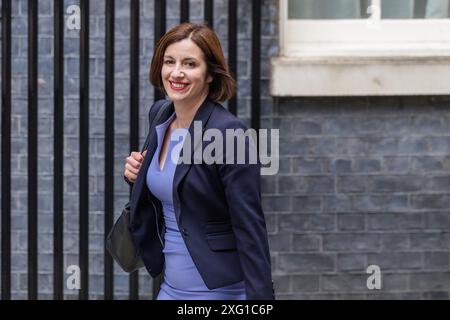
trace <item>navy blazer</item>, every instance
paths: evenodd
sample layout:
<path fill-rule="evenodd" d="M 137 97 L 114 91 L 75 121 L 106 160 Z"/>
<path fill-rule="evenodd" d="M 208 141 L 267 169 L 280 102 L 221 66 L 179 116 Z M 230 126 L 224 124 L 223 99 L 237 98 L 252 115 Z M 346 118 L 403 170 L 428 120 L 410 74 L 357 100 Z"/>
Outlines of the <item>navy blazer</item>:
<path fill-rule="evenodd" d="M 207 287 L 213 289 L 233 284 L 244 280 L 247 300 L 269 300 L 275 298 L 271 273 L 271 264 L 265 219 L 261 205 L 260 184 L 260 163 L 250 165 L 247 157 L 246 164 L 194 164 L 182 163 L 177 165 L 173 183 L 173 197 L 175 213 L 178 226 L 191 257 Z M 163 272 L 164 262 L 163 248 L 164 234 L 164 222 L 161 203 L 149 190 L 146 184 L 146 174 L 158 144 L 155 133 L 148 145 L 147 153 L 133 187 L 131 197 L 131 226 L 132 238 L 139 251 L 146 268 L 153 278 Z M 197 111 L 189 129 L 193 147 L 194 139 L 194 121 L 202 121 L 202 132 L 209 128 L 219 129 L 223 134 L 225 147 L 225 129 L 247 129 L 243 122 L 225 109 L 222 105 L 206 99 Z M 161 100 L 153 105 L 149 113 L 149 120 L 151 124 L 159 108 L 167 101 Z M 164 122 L 175 111 L 172 103 L 163 114 L 156 125 Z M 250 146 L 246 138 L 246 152 Z M 233 162 L 237 163 L 235 151 Z M 203 148 L 210 142 L 203 142 Z M 194 151 L 192 147 L 192 160 Z"/>

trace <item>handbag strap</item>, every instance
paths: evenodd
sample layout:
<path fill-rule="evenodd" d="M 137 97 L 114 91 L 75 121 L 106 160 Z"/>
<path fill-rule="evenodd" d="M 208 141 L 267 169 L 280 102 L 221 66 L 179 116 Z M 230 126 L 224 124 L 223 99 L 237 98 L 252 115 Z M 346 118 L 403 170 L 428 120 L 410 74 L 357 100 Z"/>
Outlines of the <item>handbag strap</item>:
<path fill-rule="evenodd" d="M 164 112 L 167 108 L 172 102 L 169 100 L 170 101 L 165 101 L 161 107 L 158 111 L 156 115 L 153 119 L 150 125 L 150 130 L 148 135 L 147 136 L 143 146 L 141 150 L 141 155 L 148 147 L 148 145 L 151 137 L 154 131 L 154 128 L 156 123 L 161 117 Z"/>

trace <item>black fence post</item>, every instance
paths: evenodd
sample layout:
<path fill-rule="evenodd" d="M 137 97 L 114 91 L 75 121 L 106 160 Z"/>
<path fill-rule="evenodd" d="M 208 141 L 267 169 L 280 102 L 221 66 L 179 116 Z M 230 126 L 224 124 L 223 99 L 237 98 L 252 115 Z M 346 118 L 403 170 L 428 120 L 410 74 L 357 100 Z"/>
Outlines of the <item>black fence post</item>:
<path fill-rule="evenodd" d="M 154 47 L 155 49 L 159 40 L 164 34 L 166 30 L 166 0 L 155 0 L 155 17 L 154 24 L 155 22 L 154 35 Z M 161 273 L 159 276 L 153 279 L 153 289 L 152 291 L 153 299 L 156 299 L 159 291 L 162 280 L 163 275 Z M 159 90 L 155 88 L 154 97 L 155 101 L 159 100 L 164 98 L 164 94 Z"/>
<path fill-rule="evenodd" d="M 81 19 L 80 42 L 80 137 L 79 144 L 80 156 L 79 189 L 79 234 L 80 238 L 79 249 L 79 265 L 81 273 L 81 288 L 79 294 L 80 300 L 87 300 L 89 293 L 89 279 L 88 275 L 89 269 L 89 199 L 89 115 L 89 0 L 80 0 Z"/>
<path fill-rule="evenodd" d="M 257 131 L 260 127 L 260 71 L 261 37 L 261 0 L 252 0 L 252 58 L 251 81 L 251 127 Z"/>
<path fill-rule="evenodd" d="M 154 48 L 156 48 L 158 42 L 161 37 L 165 34 L 166 28 L 166 1 L 164 0 L 155 0 L 155 7 L 154 30 Z M 155 88 L 154 95 L 154 100 L 156 101 L 164 98 L 164 94 L 159 90 Z"/>
<path fill-rule="evenodd" d="M 64 145 L 63 141 L 64 111 L 64 0 L 55 0 L 54 4 L 54 98 L 54 169 L 53 202 L 54 206 L 53 221 L 53 228 L 54 232 L 53 247 L 54 252 L 53 263 L 53 296 L 55 300 L 59 300 L 63 299 L 63 277 L 64 273 L 63 266 L 63 228 L 64 224 L 63 215 L 63 177 Z"/>
<path fill-rule="evenodd" d="M 115 90 L 114 85 L 114 52 L 115 44 L 114 39 L 115 7 L 115 0 L 106 0 L 105 7 L 105 181 L 105 191 L 104 204 L 105 210 L 104 221 L 105 239 L 113 224 L 114 214 L 114 123 L 114 94 Z M 114 298 L 113 289 L 114 291 L 113 272 L 113 260 L 109 253 L 105 250 L 104 255 L 104 299 L 110 300 Z"/>
<path fill-rule="evenodd" d="M 53 138 L 54 157 L 53 170 L 53 296 L 54 300 L 64 300 L 64 251 L 63 247 L 64 223 L 63 209 L 64 199 L 64 51 L 65 8 L 64 0 L 53 0 L 54 91 Z M 28 300 L 38 299 L 38 121 L 38 1 L 28 0 L 28 182 L 28 240 L 28 274 Z M 2 75 L 1 110 L 2 114 L 1 127 L 1 184 L 2 188 L 1 215 L 1 299 L 6 300 L 11 299 L 11 0 L 2 0 L 1 14 L 2 32 Z M 89 299 L 89 104 L 89 16 L 89 0 L 80 0 L 81 26 L 80 32 L 79 101 L 79 263 L 81 274 L 81 288 L 79 292 L 79 299 L 84 300 Z M 115 0 L 106 0 L 105 5 L 105 175 L 104 223 L 105 236 L 112 227 L 114 220 L 114 144 L 115 83 L 114 79 L 115 45 Z M 140 150 L 139 138 L 140 40 L 140 0 L 130 0 L 130 151 Z M 260 102 L 261 0 L 252 0 L 251 126 L 257 130 L 260 125 Z M 238 67 L 237 58 L 238 49 L 237 32 L 238 19 L 237 0 L 228 0 L 228 61 L 231 73 L 237 78 Z M 154 0 L 154 47 L 166 31 L 166 0 Z M 114 263 L 110 255 L 104 250 L 104 299 L 114 299 Z M 129 299 L 139 299 L 139 272 L 133 272 L 129 279 Z M 214 0 L 204 0 L 204 21 L 214 29 Z M 190 0 L 180 0 L 180 22 L 190 21 Z M 157 297 L 162 279 L 162 274 L 153 281 L 153 298 Z M 233 114 L 237 114 L 237 95 L 228 101 L 228 108 Z M 165 97 L 163 93 L 155 88 L 154 99 L 158 100 Z"/>
<path fill-rule="evenodd" d="M 228 62 L 230 70 L 236 81 L 237 81 L 237 0 L 229 0 L 228 5 Z M 228 110 L 236 116 L 237 110 L 237 93 L 228 101 Z"/>
<path fill-rule="evenodd" d="M 180 0 L 180 23 L 187 22 L 190 20 L 189 7 L 189 0 Z"/>
<path fill-rule="evenodd" d="M 38 151 L 38 132 L 37 128 L 38 106 L 37 78 L 38 66 L 37 60 L 38 52 L 38 43 L 37 39 L 38 31 L 38 1 L 29 0 L 28 3 L 28 227 L 28 269 L 27 273 L 28 281 L 28 300 L 37 300 L 38 271 L 37 246 L 37 226 L 38 222 L 37 203 L 38 165 L 37 161 Z"/>
<path fill-rule="evenodd" d="M 140 45 L 139 44 L 139 39 L 140 35 L 139 30 L 140 22 L 139 24 L 140 14 L 139 0 L 132 0 L 130 4 L 130 116 L 130 130 L 131 134 L 130 139 L 130 143 L 131 151 L 139 150 L 139 85 L 139 69 L 140 65 L 139 52 Z M 139 271 L 137 270 L 129 275 L 129 298 L 135 300 L 139 298 L 138 291 L 139 293 Z M 130 195 L 131 193 L 131 187 L 130 189 Z"/>
<path fill-rule="evenodd" d="M 204 19 L 211 28 L 212 29 L 214 29 L 214 24 L 213 18 L 214 20 L 213 0 L 204 0 Z"/>
<path fill-rule="evenodd" d="M 2 134 L 1 138 L 2 142 L 1 148 L 2 164 L 1 175 L 2 191 L 1 204 L 2 208 L 1 245 L 2 250 L 1 273 L 1 291 L 2 300 L 10 300 L 11 296 L 11 0 L 3 0 L 2 3 L 2 93 L 2 122 L 1 126 Z"/>

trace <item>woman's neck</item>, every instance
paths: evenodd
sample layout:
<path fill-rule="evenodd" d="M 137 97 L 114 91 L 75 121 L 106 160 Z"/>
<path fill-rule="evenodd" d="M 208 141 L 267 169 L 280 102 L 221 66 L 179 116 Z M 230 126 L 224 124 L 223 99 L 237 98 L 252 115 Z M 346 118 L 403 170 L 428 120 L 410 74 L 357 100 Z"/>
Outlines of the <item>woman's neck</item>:
<path fill-rule="evenodd" d="M 202 95 L 202 97 L 194 102 L 181 103 L 174 102 L 175 114 L 176 112 L 176 118 L 174 122 L 175 128 L 189 128 L 192 121 L 197 111 L 200 107 L 208 95 Z"/>

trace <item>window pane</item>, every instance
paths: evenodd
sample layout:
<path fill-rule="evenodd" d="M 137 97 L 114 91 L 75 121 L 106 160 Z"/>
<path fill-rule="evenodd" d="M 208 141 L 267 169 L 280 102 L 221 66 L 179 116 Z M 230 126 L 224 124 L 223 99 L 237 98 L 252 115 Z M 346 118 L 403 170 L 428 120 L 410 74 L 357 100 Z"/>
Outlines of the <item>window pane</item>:
<path fill-rule="evenodd" d="M 426 2 L 425 13 L 424 18 L 431 18 L 429 19 L 438 18 L 450 18 L 449 4 L 449 0 L 430 0 L 426 1 L 423 0 L 418 2 Z"/>
<path fill-rule="evenodd" d="M 414 0 L 381 0 L 381 15 L 382 19 L 404 19 L 413 18 L 414 14 Z"/>
<path fill-rule="evenodd" d="M 367 10 L 370 5 L 379 2 L 368 0 L 288 0 L 288 19 L 363 19 L 368 18 Z M 381 19 L 446 19 L 450 18 L 450 8 L 449 4 L 450 0 L 380 0 L 381 8 Z"/>
<path fill-rule="evenodd" d="M 361 18 L 361 7 L 362 9 L 361 3 L 367 3 L 367 1 L 355 0 L 288 0 L 288 19 L 352 19 Z"/>
<path fill-rule="evenodd" d="M 436 19 L 449 18 L 449 0 L 381 0 L 382 14 L 382 19 L 409 19 L 413 18 L 420 19 Z"/>

